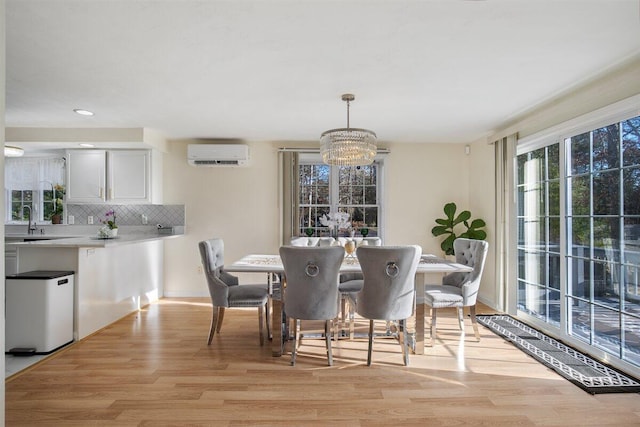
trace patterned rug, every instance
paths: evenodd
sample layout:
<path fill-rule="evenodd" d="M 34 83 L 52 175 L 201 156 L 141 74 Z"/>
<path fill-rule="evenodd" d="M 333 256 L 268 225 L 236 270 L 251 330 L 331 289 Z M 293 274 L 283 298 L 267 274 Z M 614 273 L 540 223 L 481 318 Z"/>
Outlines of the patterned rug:
<path fill-rule="evenodd" d="M 479 323 L 511 342 L 527 354 L 555 371 L 562 376 L 591 394 L 603 393 L 640 392 L 640 385 L 639 381 L 603 364 L 580 352 L 507 315 L 478 315 L 477 319 Z"/>

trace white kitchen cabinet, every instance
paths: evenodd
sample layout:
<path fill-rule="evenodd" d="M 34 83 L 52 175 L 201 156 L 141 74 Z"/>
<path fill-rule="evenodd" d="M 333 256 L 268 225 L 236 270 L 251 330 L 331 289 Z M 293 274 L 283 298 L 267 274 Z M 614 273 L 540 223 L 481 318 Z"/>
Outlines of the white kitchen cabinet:
<path fill-rule="evenodd" d="M 107 199 L 112 202 L 121 203 L 151 203 L 150 188 L 150 172 L 151 162 L 149 150 L 122 150 L 120 151 L 108 151 L 107 166 Z"/>
<path fill-rule="evenodd" d="M 11 245 L 5 245 L 5 275 L 12 275 L 18 273 L 18 265 L 17 250 L 15 246 Z"/>
<path fill-rule="evenodd" d="M 121 203 L 125 204 L 146 203 L 152 203 L 151 190 L 151 150 L 67 150 L 67 203 Z"/>
<path fill-rule="evenodd" d="M 69 150 L 66 154 L 66 183 L 67 187 L 66 200 L 70 203 L 99 203 L 105 201 L 106 167 L 106 150 Z"/>

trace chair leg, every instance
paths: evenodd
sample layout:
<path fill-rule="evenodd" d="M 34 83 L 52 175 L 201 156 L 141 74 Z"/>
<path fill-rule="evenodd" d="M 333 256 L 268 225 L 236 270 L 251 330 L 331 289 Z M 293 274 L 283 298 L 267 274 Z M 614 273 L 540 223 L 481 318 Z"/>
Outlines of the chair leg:
<path fill-rule="evenodd" d="M 292 346 L 291 365 L 291 366 L 295 366 L 296 355 L 297 351 L 297 347 L 299 339 L 300 327 L 300 321 L 299 319 L 295 319 L 293 320 L 294 324 L 294 341 Z"/>
<path fill-rule="evenodd" d="M 463 307 L 458 307 L 457 309 L 458 321 L 460 330 L 464 333 L 464 311 Z"/>
<path fill-rule="evenodd" d="M 218 320 L 219 307 L 213 306 L 212 309 L 212 316 L 209 334 L 208 337 L 207 345 L 210 345 L 214 335 L 216 331 Z"/>
<path fill-rule="evenodd" d="M 369 333 L 369 340 L 368 351 L 367 362 L 367 366 L 371 366 L 372 352 L 373 341 L 374 331 L 374 320 L 370 320 Z"/>
<path fill-rule="evenodd" d="M 354 305 L 352 301 L 349 301 L 349 340 L 353 340 L 355 336 L 355 303 Z"/>
<path fill-rule="evenodd" d="M 270 302 L 270 298 L 265 305 L 265 319 L 267 332 L 266 339 L 269 340 L 271 339 L 271 320 L 270 322 L 271 315 Z"/>
<path fill-rule="evenodd" d="M 476 309 L 475 305 L 471 306 L 470 307 L 470 315 L 472 324 L 474 331 L 475 336 L 477 341 L 480 342 L 480 336 L 477 323 L 476 316 Z"/>
<path fill-rule="evenodd" d="M 437 311 L 435 307 L 432 307 L 431 310 L 432 314 L 431 325 L 431 344 L 432 348 L 435 344 L 435 340 L 437 334 L 436 327 Z"/>
<path fill-rule="evenodd" d="M 265 311 L 263 306 L 258 307 L 259 327 L 259 335 L 260 345 L 263 346 L 264 342 L 264 320 L 263 322 L 264 311 Z"/>
<path fill-rule="evenodd" d="M 327 352 L 328 366 L 333 366 L 332 350 L 331 343 L 331 332 L 332 328 L 331 323 L 330 325 L 331 320 L 326 320 L 325 323 L 325 336 L 326 346 Z"/>
<path fill-rule="evenodd" d="M 406 319 L 399 321 L 400 332 L 402 335 L 400 343 L 402 347 L 403 361 L 405 366 L 409 366 L 409 350 L 407 334 L 406 327 Z"/>
<path fill-rule="evenodd" d="M 217 328 L 216 329 L 217 332 L 220 333 L 225 312 L 225 307 L 219 307 L 218 312 Z"/>

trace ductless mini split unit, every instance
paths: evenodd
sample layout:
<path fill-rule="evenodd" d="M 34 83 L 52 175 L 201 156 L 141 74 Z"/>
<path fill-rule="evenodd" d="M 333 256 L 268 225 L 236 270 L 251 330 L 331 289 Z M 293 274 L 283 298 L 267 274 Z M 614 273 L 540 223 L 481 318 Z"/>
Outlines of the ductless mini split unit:
<path fill-rule="evenodd" d="M 188 163 L 193 166 L 215 167 L 226 166 L 247 166 L 249 159 L 249 149 L 248 145 L 240 144 L 188 144 Z"/>

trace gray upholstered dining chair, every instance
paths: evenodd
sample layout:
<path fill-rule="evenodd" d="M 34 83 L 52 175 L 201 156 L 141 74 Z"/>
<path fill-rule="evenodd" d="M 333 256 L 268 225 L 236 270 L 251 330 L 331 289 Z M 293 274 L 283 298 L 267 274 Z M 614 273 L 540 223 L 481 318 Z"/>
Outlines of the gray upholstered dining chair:
<path fill-rule="evenodd" d="M 283 263 L 285 279 L 284 298 L 284 310 L 287 316 L 294 320 L 295 328 L 291 360 L 291 365 L 295 365 L 297 351 L 300 340 L 300 320 L 325 320 L 325 336 L 328 365 L 333 366 L 333 360 L 331 346 L 331 321 L 337 317 L 339 293 L 338 288 L 338 275 L 341 264 L 344 258 L 344 249 L 338 246 L 316 247 L 302 247 L 282 246 L 279 251 Z"/>
<path fill-rule="evenodd" d="M 364 246 L 358 249 L 357 254 L 363 274 L 363 288 L 354 295 L 356 311 L 360 316 L 370 320 L 367 365 L 371 365 L 374 330 L 374 320 L 397 321 L 399 325 L 398 331 L 401 337 L 404 364 L 409 365 L 409 355 L 406 331 L 406 319 L 413 314 L 415 291 L 414 279 L 421 254 L 421 247 L 414 245 L 407 246 Z"/>
<path fill-rule="evenodd" d="M 456 308 L 460 330 L 464 331 L 463 308 L 469 307 L 471 320 L 476 339 L 480 342 L 480 338 L 476 318 L 475 307 L 484 265 L 488 251 L 488 242 L 481 240 L 475 240 L 463 238 L 459 238 L 454 241 L 454 251 L 457 263 L 473 267 L 473 272 L 454 272 L 443 277 L 441 285 L 425 285 L 424 303 L 430 307 L 432 312 L 431 327 L 431 343 L 432 347 L 437 336 L 437 311 L 442 308 Z"/>
<path fill-rule="evenodd" d="M 266 285 L 239 285 L 238 278 L 224 271 L 224 241 L 218 237 L 199 242 L 199 249 L 213 307 L 211 324 L 208 339 L 209 346 L 216 331 L 220 333 L 226 308 L 249 307 L 257 307 L 259 318 L 260 344 L 264 344 L 263 317 L 267 326 L 267 337 L 270 333 L 268 306 L 269 295 Z"/>

